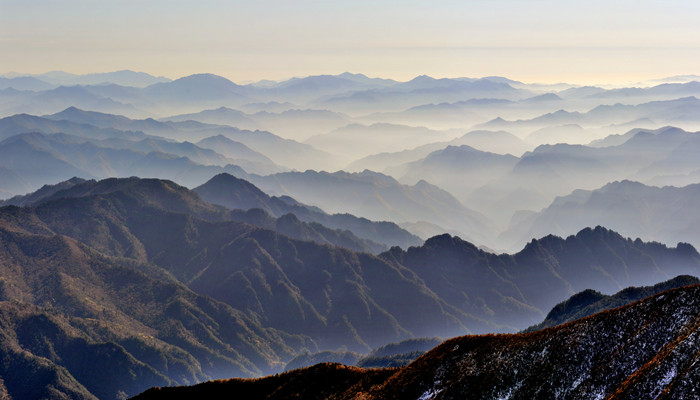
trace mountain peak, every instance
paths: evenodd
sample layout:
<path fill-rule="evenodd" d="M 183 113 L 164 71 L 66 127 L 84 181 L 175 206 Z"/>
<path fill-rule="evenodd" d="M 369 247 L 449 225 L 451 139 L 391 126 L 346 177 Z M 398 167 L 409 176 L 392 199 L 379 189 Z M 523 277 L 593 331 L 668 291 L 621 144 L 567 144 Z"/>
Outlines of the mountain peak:
<path fill-rule="evenodd" d="M 451 245 L 456 242 L 457 237 L 454 237 L 447 233 L 434 236 L 426 240 L 424 244 L 425 247 L 442 247 L 446 245 Z"/>
<path fill-rule="evenodd" d="M 602 187 L 601 190 L 622 189 L 636 189 L 646 188 L 650 187 L 644 184 L 637 181 L 627 180 L 629 179 L 623 179 L 625 180 L 611 182 Z"/>
<path fill-rule="evenodd" d="M 428 82 L 435 81 L 436 79 L 428 75 L 424 74 L 422 75 L 416 76 L 416 77 L 409 81 L 410 82 Z"/>
<path fill-rule="evenodd" d="M 579 231 L 575 236 L 580 239 L 612 237 L 619 239 L 624 239 L 621 235 L 600 225 L 598 225 L 593 228 L 587 227 Z"/>
<path fill-rule="evenodd" d="M 233 82 L 221 76 L 210 73 L 197 73 L 199 74 L 194 74 L 183 77 L 178 79 L 173 82 L 182 81 L 206 81 L 210 80 L 215 81 L 228 82 L 233 83 Z"/>
<path fill-rule="evenodd" d="M 221 205 L 231 209 L 241 209 L 246 210 L 254 208 L 259 208 L 267 211 L 271 211 L 269 205 L 270 197 L 256 186 L 248 181 L 236 177 L 227 173 L 220 173 L 213 177 L 207 182 L 193 190 L 203 198 L 212 203 Z"/>
<path fill-rule="evenodd" d="M 243 179 L 238 178 L 228 173 L 220 173 L 213 177 L 203 185 L 211 186 L 215 186 L 222 189 L 225 187 L 229 190 L 233 188 L 240 189 L 244 189 L 249 191 L 253 191 L 259 194 L 264 194 L 261 190 L 251 183 Z"/>

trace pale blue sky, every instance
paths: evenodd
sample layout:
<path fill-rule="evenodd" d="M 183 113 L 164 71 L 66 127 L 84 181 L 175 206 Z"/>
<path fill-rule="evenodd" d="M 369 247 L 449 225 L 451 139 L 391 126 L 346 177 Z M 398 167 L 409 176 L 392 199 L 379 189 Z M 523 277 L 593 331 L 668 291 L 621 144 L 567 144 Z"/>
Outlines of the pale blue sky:
<path fill-rule="evenodd" d="M 532 0 L 414 1 L 310 1 L 261 0 L 257 1 L 71 0 L 0 0 L 0 73 L 12 71 L 36 73 L 59 69 L 77 73 L 132 69 L 175 78 L 196 72 L 213 72 L 239 82 L 264 78 L 277 79 L 321 73 L 360 72 L 368 75 L 404 79 L 423 74 L 440 77 L 502 75 L 526 81 L 625 82 L 678 74 L 700 74 L 700 1 L 607 0 L 571 1 Z"/>

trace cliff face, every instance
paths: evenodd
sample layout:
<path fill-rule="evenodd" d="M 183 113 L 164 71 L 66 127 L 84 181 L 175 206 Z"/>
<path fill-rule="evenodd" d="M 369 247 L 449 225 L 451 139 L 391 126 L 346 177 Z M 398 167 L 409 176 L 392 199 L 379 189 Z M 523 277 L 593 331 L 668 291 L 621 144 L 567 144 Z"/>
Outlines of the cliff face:
<path fill-rule="evenodd" d="M 168 398 L 179 395 L 201 397 L 199 390 L 207 389 L 208 398 L 222 398 L 233 393 L 232 388 L 264 387 L 264 398 L 283 399 L 280 389 L 289 388 L 292 383 L 304 388 L 304 393 L 322 393 L 323 398 L 346 399 L 504 399 L 698 399 L 700 392 L 700 286 L 696 285 L 668 291 L 621 308 L 603 312 L 560 326 L 526 334 L 465 336 L 447 341 L 406 367 L 396 370 L 352 370 L 352 374 L 338 372 L 342 367 L 335 365 L 320 365 L 278 376 L 252 380 L 233 380 L 186 388 L 153 389 L 138 396 L 138 400 Z M 343 382 L 332 383 L 342 376 Z M 388 378 L 384 379 L 379 371 L 383 371 Z M 318 386 L 318 392 L 309 389 Z M 284 396 L 295 394 L 285 391 Z"/>

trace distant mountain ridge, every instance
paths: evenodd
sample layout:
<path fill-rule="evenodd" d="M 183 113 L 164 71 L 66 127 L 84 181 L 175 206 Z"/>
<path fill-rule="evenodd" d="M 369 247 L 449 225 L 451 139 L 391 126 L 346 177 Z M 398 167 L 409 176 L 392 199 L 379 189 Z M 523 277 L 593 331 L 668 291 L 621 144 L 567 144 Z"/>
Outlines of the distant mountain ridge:
<path fill-rule="evenodd" d="M 295 172 L 281 173 L 262 177 L 250 176 L 250 181 L 266 192 L 276 195 L 288 195 L 306 204 L 318 205 L 330 213 L 348 213 L 374 220 L 387 220 L 397 222 L 410 222 L 429 221 L 440 226 L 445 230 L 451 229 L 461 232 L 468 239 L 482 243 L 489 243 L 494 233 L 492 222 L 485 216 L 466 207 L 447 192 L 422 180 L 411 186 L 401 184 L 392 177 L 367 170 L 359 173 L 348 173 L 341 171 L 333 173 L 308 170 L 304 172 Z"/>
<path fill-rule="evenodd" d="M 364 162 L 371 165 L 399 163 L 381 173 L 326 173 L 334 168 L 299 171 L 306 165 L 343 164 L 343 160 L 307 145 L 263 131 L 247 131 L 226 126 L 203 124 L 195 121 L 161 122 L 154 119 L 135 119 L 70 107 L 58 113 L 42 117 L 20 114 L 0 119 L 0 153 L 0 180 L 3 197 L 31 192 L 46 183 L 55 183 L 78 176 L 88 180 L 115 176 L 146 176 L 170 179 L 190 187 L 198 186 L 221 172 L 241 176 L 275 196 L 287 195 L 334 213 L 348 213 L 373 220 L 382 220 L 405 224 L 415 234 L 426 238 L 436 233 L 452 232 L 488 248 L 516 251 L 530 238 L 545 235 L 551 231 L 523 232 L 522 217 L 552 205 L 552 201 L 577 189 L 594 190 L 610 182 L 634 179 L 650 186 L 666 182 L 685 187 L 700 178 L 700 163 L 696 154 L 700 147 L 700 135 L 679 128 L 667 127 L 655 130 L 635 129 L 590 146 L 562 144 L 540 146 L 518 157 L 480 151 L 463 143 L 512 140 L 513 136 L 506 132 L 473 131 L 449 142 L 436 142 L 405 152 L 368 157 Z M 670 244 L 697 235 L 689 224 L 682 224 L 686 230 L 670 235 L 665 232 L 658 237 Z M 563 236 L 604 221 L 590 221 L 553 232 Z M 189 137 L 201 139 L 195 143 L 176 140 Z M 640 233 L 620 229 L 625 235 L 636 236 Z M 296 172 L 284 165 L 296 165 Z M 394 183 L 385 173 L 396 176 Z M 352 163 L 354 169 L 363 163 Z"/>
<path fill-rule="evenodd" d="M 386 104 L 402 97 L 402 103 L 412 106 L 418 105 L 446 96 L 455 101 L 481 97 L 531 97 L 532 93 L 524 89 L 515 89 L 503 80 L 495 81 L 487 78 L 474 80 L 442 79 L 420 77 L 408 82 L 399 82 L 386 79 L 369 78 L 360 74 L 350 74 L 310 76 L 267 85 L 239 85 L 224 77 L 208 73 L 194 74 L 173 80 L 130 71 L 119 71 L 111 73 L 85 75 L 81 76 L 60 72 L 38 75 L 34 78 L 51 85 L 79 85 L 92 93 L 131 109 L 132 115 L 146 111 L 151 114 L 172 115 L 172 111 L 183 113 L 197 112 L 206 108 L 237 107 L 250 103 L 272 101 L 290 102 L 312 107 L 339 104 L 347 101 L 344 96 L 375 96 L 379 102 Z M 42 92 L 37 92 L 37 102 L 31 104 L 29 93 L 20 94 L 22 106 L 13 112 L 36 112 L 37 108 L 51 112 L 50 107 L 55 111 L 57 106 L 64 108 L 71 105 L 65 102 L 53 103 L 44 99 Z M 5 85 L 18 90 L 30 88 L 43 89 L 37 82 L 29 86 L 29 82 L 21 82 L 15 77 Z M 113 112 L 117 109 L 114 104 L 101 107 L 100 111 Z"/>
<path fill-rule="evenodd" d="M 527 328 L 524 332 L 530 332 L 559 325 L 592 315 L 597 313 L 626 305 L 668 290 L 684 286 L 700 285 L 700 278 L 685 275 L 674 278 L 668 281 L 645 287 L 630 287 L 611 295 L 606 295 L 594 290 L 590 289 L 577 293 L 565 301 L 558 304 L 549 312 L 542 323 Z"/>
<path fill-rule="evenodd" d="M 122 70 L 113 72 L 82 74 L 74 74 L 62 71 L 54 71 L 41 74 L 25 75 L 20 75 L 15 78 L 26 76 L 56 85 L 90 85 L 111 83 L 123 86 L 144 87 L 154 83 L 171 81 L 164 77 L 157 77 L 143 72 L 139 72 L 128 70 Z"/>
<path fill-rule="evenodd" d="M 251 183 L 228 174 L 220 174 L 193 190 L 205 200 L 215 204 L 219 204 L 232 209 L 244 209 L 259 208 L 276 217 L 291 213 L 303 221 L 320 223 L 331 228 L 349 230 L 360 237 L 389 246 L 399 246 L 404 248 L 422 244 L 422 240 L 390 222 L 375 222 L 362 218 L 358 218 L 350 214 L 338 214 L 330 215 L 317 208 L 309 207 L 289 198 L 270 197 Z"/>
<path fill-rule="evenodd" d="M 694 244 L 700 244 L 700 236 L 695 228 L 698 222 L 695 211 L 700 200 L 700 185 L 696 184 L 682 187 L 656 187 L 626 180 L 613 182 L 592 191 L 577 190 L 569 195 L 557 198 L 551 205 L 538 213 L 534 213 L 510 228 L 502 237 L 516 243 L 521 242 L 544 232 L 559 234 L 575 231 L 584 227 L 603 223 L 624 235 L 634 235 L 645 240 L 655 240 L 670 244 L 685 241 Z"/>
<path fill-rule="evenodd" d="M 51 172 L 42 177 L 21 172 L 20 167 L 0 161 L 1 165 L 20 178 L 6 177 L 17 182 L 3 188 L 11 193 L 23 194 L 39 187 L 46 182 L 56 182 L 76 176 L 87 178 L 102 178 L 110 176 L 153 176 L 171 179 L 190 186 L 198 185 L 220 172 L 230 172 L 241 173 L 239 166 L 252 173 L 273 173 L 287 170 L 264 155 L 229 137 L 241 140 L 272 155 L 287 154 L 281 158 L 283 162 L 302 159 L 311 164 L 326 157 L 323 153 L 301 143 L 282 139 L 270 133 L 243 131 L 223 127 L 223 132 L 211 126 L 198 125 L 193 127 L 186 123 L 172 123 L 166 124 L 152 120 L 133 120 L 120 116 L 69 108 L 58 114 L 45 117 L 38 117 L 27 115 L 15 115 L 0 120 L 0 140 L 39 131 L 48 136 L 43 149 L 52 155 L 35 155 L 31 157 L 35 167 Z M 167 136 L 198 135 L 194 131 L 208 140 L 201 141 L 205 148 L 189 142 L 175 143 Z M 42 163 L 51 163 L 56 156 L 63 157 L 64 166 L 60 168 L 41 167 Z M 206 146 L 220 145 L 223 139 L 221 151 L 231 157 L 215 152 Z"/>

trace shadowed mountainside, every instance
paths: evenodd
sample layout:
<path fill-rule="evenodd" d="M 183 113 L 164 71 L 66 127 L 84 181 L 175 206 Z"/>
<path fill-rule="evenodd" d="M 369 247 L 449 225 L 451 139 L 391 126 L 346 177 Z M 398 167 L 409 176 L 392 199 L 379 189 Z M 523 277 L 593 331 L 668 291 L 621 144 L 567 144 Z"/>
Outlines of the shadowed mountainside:
<path fill-rule="evenodd" d="M 700 278 L 684 275 L 652 286 L 638 287 L 629 287 L 612 295 L 606 295 L 594 290 L 590 289 L 577 293 L 565 301 L 558 304 L 549 312 L 542 323 L 527 328 L 524 332 L 530 332 L 558 325 L 578 319 L 603 311 L 623 306 L 664 291 L 680 287 L 700 284 Z"/>
<path fill-rule="evenodd" d="M 202 201 L 197 194 L 187 189 L 165 181 L 164 187 L 158 187 L 158 180 L 142 180 L 133 178 L 112 178 L 100 181 L 87 181 L 77 178 L 54 185 L 46 185 L 37 191 L 24 196 L 16 196 L 0 203 L 0 205 L 36 205 L 40 203 L 61 198 L 80 197 L 97 194 L 104 194 L 120 191 L 126 192 L 136 203 L 142 201 L 161 208 L 180 213 L 191 214 L 203 219 L 221 221 L 238 221 L 279 232 L 298 239 L 315 241 L 324 244 L 332 244 L 358 251 L 376 253 L 386 250 L 386 246 L 356 237 L 353 233 L 347 230 L 332 229 L 317 223 L 305 223 L 289 213 L 281 214 L 279 218 L 274 218 L 262 210 L 250 210 L 249 212 L 233 211 Z M 80 182 L 80 187 L 74 187 Z"/>
<path fill-rule="evenodd" d="M 280 196 L 288 195 L 306 204 L 319 205 L 326 211 L 332 213 L 344 212 L 374 220 L 387 220 L 399 223 L 429 221 L 447 230 L 462 232 L 464 237 L 481 244 L 487 244 L 491 242 L 494 235 L 493 223 L 485 216 L 466 207 L 447 192 L 425 181 L 419 181 L 414 186 L 403 185 L 390 176 L 366 170 L 359 173 L 348 173 L 341 171 L 333 173 L 309 171 L 280 173 L 262 177 L 250 176 L 250 181 L 266 192 Z"/>
<path fill-rule="evenodd" d="M 375 347 L 413 337 L 444 336 L 520 329 L 542 320 L 545 311 L 570 295 L 591 285 L 609 291 L 660 280 L 669 274 L 699 274 L 700 256 L 691 245 L 679 244 L 677 248 L 627 239 L 603 228 L 587 229 L 565 239 L 552 236 L 532 241 L 522 252 L 512 255 L 494 255 L 450 235 L 435 236 L 420 247 L 394 248 L 378 256 L 292 238 L 279 233 L 226 219 L 232 211 L 202 201 L 197 194 L 170 181 L 132 178 L 78 182 L 60 191 L 45 189 L 45 196 L 29 207 L 0 207 L 1 307 L 20 307 L 0 330 L 9 338 L 2 349 L 11 359 L 45 367 L 49 374 L 64 374 L 60 384 L 49 378 L 38 390 L 47 390 L 56 383 L 63 393 L 86 391 L 101 398 L 117 398 L 120 391 L 132 395 L 150 385 L 188 384 L 205 379 L 275 372 L 303 349 L 316 351 L 340 348 L 365 352 Z M 95 354 L 91 362 L 111 360 L 98 354 L 111 347 L 118 367 L 105 368 L 75 359 L 82 354 Z M 6 371 L 22 371 L 21 380 L 33 380 L 35 368 L 23 368 L 13 360 Z M 113 374 L 111 386 L 99 385 L 106 369 Z M 26 318 L 41 322 L 23 331 Z M 17 387 L 4 385 L 12 396 Z"/>
<path fill-rule="evenodd" d="M 219 204 L 231 209 L 244 209 L 259 208 L 276 217 L 291 213 L 302 221 L 319 223 L 325 226 L 335 229 L 349 230 L 359 237 L 390 246 L 399 246 L 403 248 L 422 244 L 422 240 L 397 226 L 391 222 L 377 222 L 347 214 L 336 214 L 330 215 L 317 208 L 302 204 L 287 196 L 277 197 L 269 196 L 254 185 L 242 179 L 237 178 L 229 174 L 220 174 L 193 190 L 205 200 L 214 204 Z"/>
<path fill-rule="evenodd" d="M 696 361 L 700 347 L 700 286 L 696 285 L 668 291 L 621 308 L 604 312 L 560 326 L 526 334 L 466 336 L 448 340 L 409 365 L 398 370 L 360 370 L 335 364 L 322 364 L 276 376 L 247 381 L 235 379 L 182 388 L 153 388 L 135 398 L 149 400 L 189 396 L 193 397 L 222 398 L 233 393 L 257 389 L 260 396 L 273 400 L 301 393 L 317 393 L 325 398 L 342 399 L 427 399 L 500 398 L 520 399 L 547 398 L 577 399 L 584 398 L 632 399 L 647 398 L 674 399 L 691 399 L 697 396 L 699 365 Z M 356 373 L 350 382 L 338 372 L 346 369 Z M 377 379 L 370 388 L 366 382 L 373 378 Z"/>

